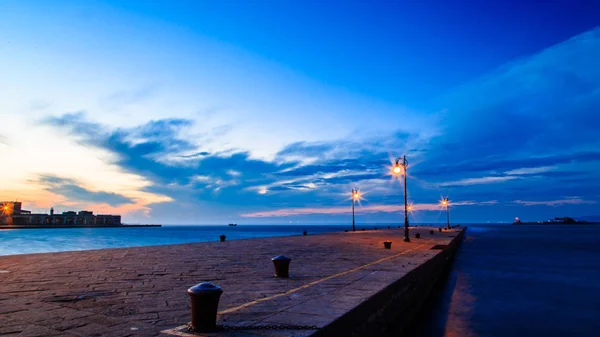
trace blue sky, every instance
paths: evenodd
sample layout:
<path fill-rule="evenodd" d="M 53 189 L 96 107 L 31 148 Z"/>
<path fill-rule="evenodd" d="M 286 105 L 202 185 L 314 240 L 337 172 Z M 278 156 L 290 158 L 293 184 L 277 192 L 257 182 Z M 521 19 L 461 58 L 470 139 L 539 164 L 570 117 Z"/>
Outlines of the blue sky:
<path fill-rule="evenodd" d="M 265 1 L 0 1 L 0 151 L 1 165 L 0 200 L 23 200 L 30 209 L 86 209 L 123 214 L 125 221 L 173 223 L 254 223 L 343 222 L 350 220 L 350 190 L 358 187 L 365 196 L 357 210 L 359 222 L 401 222 L 402 184 L 388 174 L 391 159 L 406 154 L 409 160 L 408 192 L 413 206 L 412 221 L 436 222 L 445 220 L 439 202 L 442 196 L 450 197 L 454 222 L 512 221 L 515 216 L 533 221 L 550 217 L 600 215 L 599 137 L 600 79 L 600 4 L 594 1 L 406 1 L 299 2 Z"/>

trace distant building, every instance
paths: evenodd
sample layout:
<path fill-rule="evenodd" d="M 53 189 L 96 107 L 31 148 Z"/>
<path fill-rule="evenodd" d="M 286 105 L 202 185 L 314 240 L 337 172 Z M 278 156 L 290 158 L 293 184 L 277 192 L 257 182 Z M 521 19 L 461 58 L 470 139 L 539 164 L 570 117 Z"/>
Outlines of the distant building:
<path fill-rule="evenodd" d="M 13 219 L 13 215 L 18 214 L 25 213 L 31 213 L 28 211 L 22 210 L 22 206 L 21 202 L 0 202 L 0 224 L 8 224 L 8 225 L 12 224 Z"/>
<path fill-rule="evenodd" d="M 60 214 L 55 214 L 53 208 L 50 210 L 50 214 L 34 213 L 30 211 L 21 209 L 21 202 L 0 202 L 0 225 L 13 225 L 17 226 L 36 225 L 51 225 L 94 226 L 112 226 L 121 224 L 121 215 L 110 215 L 102 214 L 94 215 L 92 211 L 67 211 Z"/>

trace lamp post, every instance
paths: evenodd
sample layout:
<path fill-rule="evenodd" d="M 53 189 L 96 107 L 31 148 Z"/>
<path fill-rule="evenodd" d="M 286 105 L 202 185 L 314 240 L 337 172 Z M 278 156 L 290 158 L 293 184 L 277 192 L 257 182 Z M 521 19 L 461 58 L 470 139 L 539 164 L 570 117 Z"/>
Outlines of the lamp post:
<path fill-rule="evenodd" d="M 355 229 L 355 203 L 360 197 L 359 191 L 353 188 L 352 191 L 352 230 L 354 233 Z"/>
<path fill-rule="evenodd" d="M 449 214 L 449 202 L 448 197 L 444 198 L 442 200 L 443 207 L 444 205 L 446 209 L 447 219 L 447 229 L 450 229 Z"/>
<path fill-rule="evenodd" d="M 405 154 L 403 157 L 399 157 L 395 160 L 395 164 L 392 169 L 393 174 L 398 175 L 403 173 L 404 177 L 404 236 L 405 234 L 404 241 L 406 242 L 410 242 L 409 231 L 408 213 L 407 194 L 407 169 L 408 163 Z"/>

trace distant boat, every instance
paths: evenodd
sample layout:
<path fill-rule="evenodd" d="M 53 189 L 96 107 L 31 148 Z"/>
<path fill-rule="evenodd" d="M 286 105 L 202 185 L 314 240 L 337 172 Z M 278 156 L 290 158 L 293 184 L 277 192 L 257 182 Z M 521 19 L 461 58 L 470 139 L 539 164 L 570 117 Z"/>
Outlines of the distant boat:
<path fill-rule="evenodd" d="M 237 224 L 235 223 L 230 223 L 229 226 L 237 226 Z"/>

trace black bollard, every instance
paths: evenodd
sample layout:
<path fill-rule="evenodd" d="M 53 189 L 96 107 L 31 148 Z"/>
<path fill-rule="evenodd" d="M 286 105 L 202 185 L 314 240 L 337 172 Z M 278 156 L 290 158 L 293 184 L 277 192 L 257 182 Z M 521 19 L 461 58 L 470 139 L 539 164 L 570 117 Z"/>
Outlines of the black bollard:
<path fill-rule="evenodd" d="M 438 228 L 440 233 L 441 231 L 442 233 L 442 228 Z"/>
<path fill-rule="evenodd" d="M 274 266 L 275 271 L 275 275 L 276 277 L 287 278 L 289 277 L 289 265 L 291 261 L 291 259 L 285 256 L 281 255 L 280 255 L 273 258 L 272 259 Z"/>
<path fill-rule="evenodd" d="M 377 227 L 374 227 L 374 230 L 377 230 Z"/>
<path fill-rule="evenodd" d="M 306 236 L 307 235 L 307 231 L 303 231 L 303 235 Z"/>
<path fill-rule="evenodd" d="M 227 235 L 222 234 L 224 235 L 220 235 L 220 242 L 225 242 L 226 236 Z"/>
<path fill-rule="evenodd" d="M 361 231 L 365 231 L 365 228 L 362 228 Z"/>
<path fill-rule="evenodd" d="M 415 238 L 419 239 L 420 237 L 420 233 L 415 233 Z"/>
<path fill-rule="evenodd" d="M 388 230 L 389 229 L 392 227 L 388 226 Z"/>
<path fill-rule="evenodd" d="M 430 234 L 433 235 L 434 233 L 434 231 L 432 230 L 430 230 Z"/>
<path fill-rule="evenodd" d="M 191 304 L 192 328 L 195 332 L 208 332 L 216 329 L 216 318 L 219 300 L 223 290 L 218 286 L 209 282 L 204 282 L 188 289 L 188 293 L 190 297 Z"/>
<path fill-rule="evenodd" d="M 387 249 L 391 249 L 392 242 L 390 241 L 384 241 L 383 244 L 384 244 L 384 248 Z"/>
<path fill-rule="evenodd" d="M 346 232 L 348 232 L 347 228 L 345 231 Z"/>

